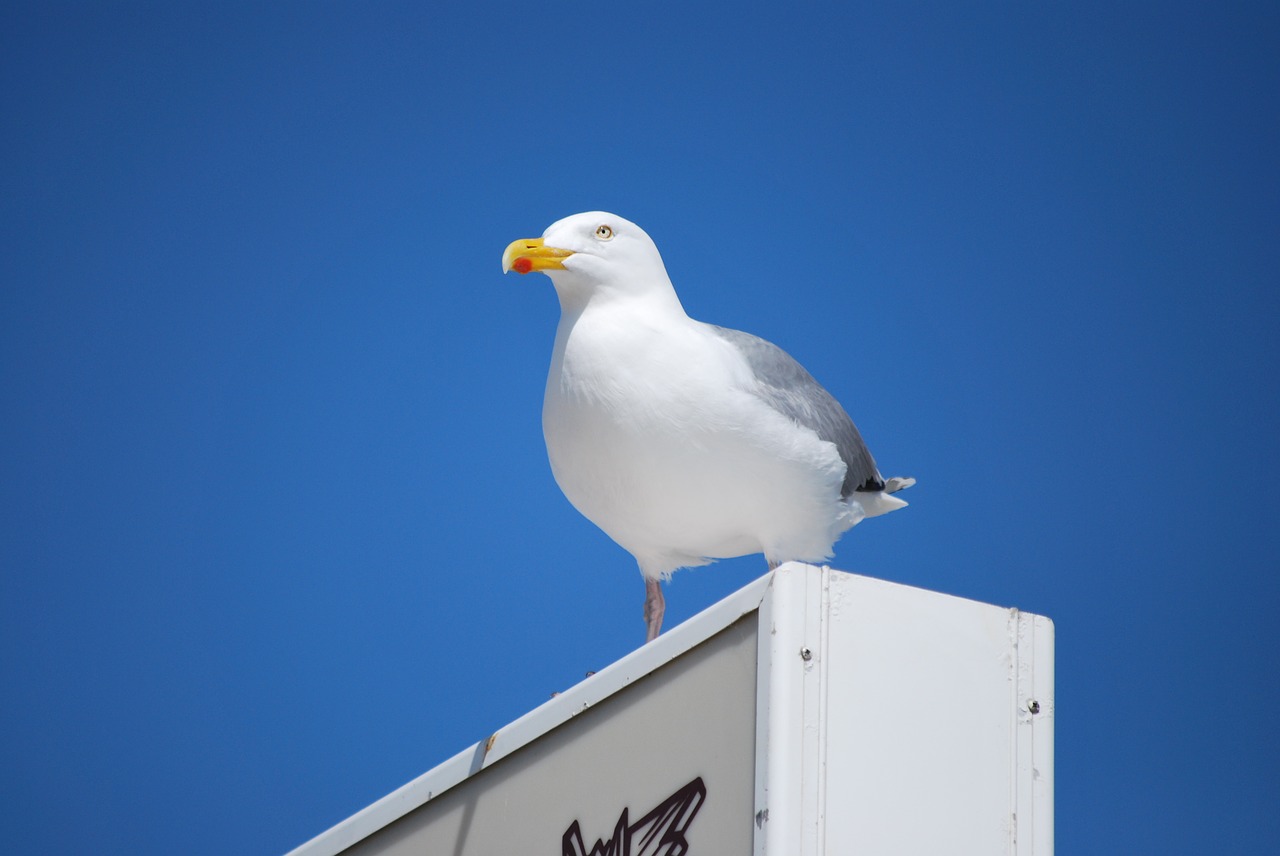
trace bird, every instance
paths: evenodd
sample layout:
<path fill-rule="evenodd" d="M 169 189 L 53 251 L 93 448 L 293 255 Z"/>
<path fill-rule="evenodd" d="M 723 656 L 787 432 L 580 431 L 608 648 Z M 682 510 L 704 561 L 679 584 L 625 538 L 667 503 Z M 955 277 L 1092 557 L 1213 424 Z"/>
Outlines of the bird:
<path fill-rule="evenodd" d="M 544 273 L 553 284 L 561 310 L 544 394 L 542 427 L 553 478 L 573 507 L 633 556 L 645 582 L 646 643 L 660 635 L 666 605 L 661 585 L 678 569 L 761 552 L 771 570 L 786 561 L 818 562 L 830 558 L 835 541 L 859 522 L 906 506 L 896 493 L 916 483 L 910 477 L 883 478 L 856 425 L 834 397 L 782 348 L 754 335 L 695 320 L 685 312 L 654 240 L 636 224 L 611 213 L 596 211 L 571 215 L 548 226 L 541 237 L 511 241 L 502 255 L 502 272 Z"/>

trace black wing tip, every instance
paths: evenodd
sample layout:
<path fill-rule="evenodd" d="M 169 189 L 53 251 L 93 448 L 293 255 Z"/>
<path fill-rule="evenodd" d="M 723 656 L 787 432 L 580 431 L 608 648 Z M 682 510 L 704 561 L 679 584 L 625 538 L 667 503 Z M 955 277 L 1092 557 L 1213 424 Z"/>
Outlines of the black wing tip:
<path fill-rule="evenodd" d="M 883 491 L 886 485 L 884 481 L 878 478 L 869 478 L 860 485 L 855 488 L 855 492 L 876 492 Z"/>

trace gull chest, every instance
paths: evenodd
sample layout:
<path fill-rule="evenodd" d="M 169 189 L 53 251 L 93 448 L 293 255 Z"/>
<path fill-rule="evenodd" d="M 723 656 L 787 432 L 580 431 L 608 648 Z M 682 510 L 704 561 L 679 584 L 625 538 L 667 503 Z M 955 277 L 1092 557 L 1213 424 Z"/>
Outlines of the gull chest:
<path fill-rule="evenodd" d="M 617 526 L 613 519 L 624 515 L 629 523 L 642 527 L 648 519 L 667 516 L 676 505 L 715 502 L 720 491 L 731 487 L 733 463 L 725 456 L 706 456 L 707 447 L 727 448 L 722 421 L 715 416 L 732 397 L 733 379 L 713 350 L 718 344 L 681 327 L 659 330 L 637 318 L 615 319 L 607 317 L 572 319 L 559 330 L 544 401 L 543 427 L 553 474 L 573 505 L 607 531 Z"/>

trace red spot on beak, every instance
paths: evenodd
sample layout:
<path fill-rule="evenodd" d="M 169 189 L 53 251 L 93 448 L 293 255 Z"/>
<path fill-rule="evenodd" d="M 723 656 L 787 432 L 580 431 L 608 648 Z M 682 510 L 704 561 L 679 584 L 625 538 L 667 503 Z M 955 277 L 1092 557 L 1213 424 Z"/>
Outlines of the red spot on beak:
<path fill-rule="evenodd" d="M 515 271 L 521 274 L 525 274 L 531 271 L 532 267 L 532 261 L 526 257 L 520 257 L 515 260 L 512 267 Z"/>

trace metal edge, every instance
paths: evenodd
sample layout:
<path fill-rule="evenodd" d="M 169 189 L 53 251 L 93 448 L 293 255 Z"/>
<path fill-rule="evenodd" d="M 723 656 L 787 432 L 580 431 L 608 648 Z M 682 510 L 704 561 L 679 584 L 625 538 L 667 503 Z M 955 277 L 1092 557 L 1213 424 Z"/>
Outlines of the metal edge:
<path fill-rule="evenodd" d="M 1017 666 L 1015 710 L 1015 818 L 1016 822 L 1015 853 L 1051 856 L 1054 842 L 1053 817 L 1053 745 L 1054 711 L 1053 687 L 1054 631 L 1052 621 L 1046 617 L 1014 610 L 1017 625 L 1014 650 Z"/>
<path fill-rule="evenodd" d="M 1041 705 L 1034 732 L 1032 753 L 1035 778 L 1033 800 L 1036 822 L 1034 837 L 1036 856 L 1052 856 L 1055 846 L 1054 763 L 1055 701 L 1055 627 L 1052 619 L 1037 614 L 1033 619 L 1033 635 L 1035 650 L 1034 690 Z"/>
<path fill-rule="evenodd" d="M 809 637 L 819 633 L 820 612 L 829 569 L 788 562 L 776 569 L 762 605 L 758 657 L 756 828 L 754 852 L 757 856 L 811 856 L 818 835 L 816 795 L 805 772 L 814 763 L 809 753 L 814 747 L 810 726 L 816 726 L 819 680 L 814 653 L 821 657 L 821 639 Z"/>
<path fill-rule="evenodd" d="M 754 811 L 753 856 L 766 856 L 768 840 L 772 831 L 769 801 L 769 775 L 771 724 L 773 720 L 770 702 L 774 694 L 772 683 L 772 654 L 774 642 L 774 618 L 775 600 L 773 585 L 777 570 L 771 575 L 770 586 L 765 592 L 759 608 L 757 632 L 756 691 L 754 764 Z"/>

